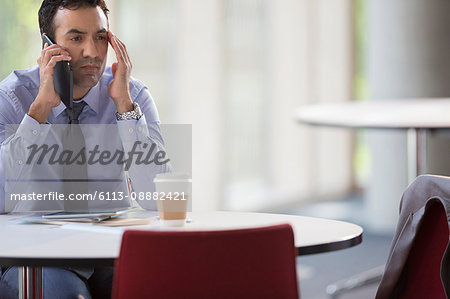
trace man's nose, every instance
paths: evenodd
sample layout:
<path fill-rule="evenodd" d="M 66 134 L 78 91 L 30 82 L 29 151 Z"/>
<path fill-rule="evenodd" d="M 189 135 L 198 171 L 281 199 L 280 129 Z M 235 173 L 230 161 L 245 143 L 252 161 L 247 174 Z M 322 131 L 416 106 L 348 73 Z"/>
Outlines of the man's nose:
<path fill-rule="evenodd" d="M 83 49 L 83 56 L 86 57 L 96 58 L 98 56 L 98 52 L 96 44 L 94 40 L 90 38 L 89 40 L 88 38 Z"/>

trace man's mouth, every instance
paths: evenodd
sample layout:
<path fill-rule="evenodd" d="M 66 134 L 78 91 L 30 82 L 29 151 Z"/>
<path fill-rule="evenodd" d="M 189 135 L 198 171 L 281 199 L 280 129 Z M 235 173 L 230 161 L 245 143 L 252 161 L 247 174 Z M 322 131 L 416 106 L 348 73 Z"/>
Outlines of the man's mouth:
<path fill-rule="evenodd" d="M 89 64 L 81 66 L 81 68 L 86 69 L 98 69 L 99 67 L 98 65 L 94 64 Z"/>

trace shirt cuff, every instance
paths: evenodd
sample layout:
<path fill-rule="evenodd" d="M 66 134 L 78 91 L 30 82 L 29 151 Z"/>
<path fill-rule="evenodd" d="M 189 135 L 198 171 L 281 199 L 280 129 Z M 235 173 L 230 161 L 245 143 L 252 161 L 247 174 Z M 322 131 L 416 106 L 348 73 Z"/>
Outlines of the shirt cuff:
<path fill-rule="evenodd" d="M 33 118 L 26 114 L 22 120 L 15 133 L 15 135 L 20 136 L 30 144 L 39 144 L 43 142 L 46 138 L 51 126 L 50 124 L 41 124 Z M 10 129 L 13 130 L 15 125 L 11 125 Z M 10 125 L 6 125 L 6 127 L 10 126 Z"/>
<path fill-rule="evenodd" d="M 141 115 L 143 116 L 138 120 L 125 120 L 117 121 L 118 126 L 119 134 L 123 143 L 132 143 L 136 141 L 140 141 L 144 142 L 149 140 L 149 133 L 146 120 L 145 115 Z"/>

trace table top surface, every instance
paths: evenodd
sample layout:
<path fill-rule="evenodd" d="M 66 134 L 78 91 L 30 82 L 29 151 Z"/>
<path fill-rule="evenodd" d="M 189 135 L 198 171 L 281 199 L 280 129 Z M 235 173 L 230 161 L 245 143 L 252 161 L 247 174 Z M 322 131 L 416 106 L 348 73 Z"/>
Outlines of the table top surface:
<path fill-rule="evenodd" d="M 42 224 L 23 224 L 21 219 L 25 215 L 19 214 L 0 215 L 0 265 L 7 266 L 101 266 L 112 265 L 119 254 L 122 232 L 127 229 L 158 230 L 182 230 L 186 231 L 203 230 L 223 230 L 258 227 L 284 223 L 290 223 L 294 231 L 295 245 L 301 255 L 332 251 L 354 246 L 362 242 L 362 235 L 363 229 L 359 226 L 351 223 L 320 218 L 301 216 L 259 213 L 223 212 L 194 212 L 188 213 L 188 219 L 192 220 L 183 227 L 177 228 L 162 227 L 155 212 L 145 211 L 129 212 L 128 217 L 150 219 L 150 223 L 146 225 L 119 227 L 107 227 L 89 224 L 68 224 L 61 226 Z"/>
<path fill-rule="evenodd" d="M 295 112 L 295 117 L 298 122 L 315 125 L 356 128 L 375 128 L 406 129 L 411 128 L 422 129 L 437 129 L 450 128 L 450 98 L 422 98 L 418 99 L 384 100 L 357 102 L 353 101 L 349 102 L 323 103 L 299 107 Z"/>

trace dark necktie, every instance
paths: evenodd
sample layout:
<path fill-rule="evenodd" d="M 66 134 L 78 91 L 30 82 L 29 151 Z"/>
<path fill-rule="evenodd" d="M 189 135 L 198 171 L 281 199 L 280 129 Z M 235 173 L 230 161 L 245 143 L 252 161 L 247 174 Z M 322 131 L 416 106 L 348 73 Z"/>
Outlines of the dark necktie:
<path fill-rule="evenodd" d="M 82 198 L 83 194 L 88 194 L 88 175 L 87 171 L 85 141 L 78 119 L 86 103 L 82 101 L 80 102 L 73 102 L 73 109 L 65 108 L 69 118 L 69 124 L 63 140 L 63 149 L 69 153 L 71 153 L 70 164 L 64 164 L 63 169 L 64 191 L 65 195 L 64 208 L 65 211 L 88 211 L 88 200 L 77 200 L 77 197 Z M 82 153 L 83 157 L 78 154 Z M 75 157 L 79 157 L 76 160 Z"/>
<path fill-rule="evenodd" d="M 67 108 L 65 109 L 67 114 L 68 114 L 69 120 L 69 124 L 79 124 L 79 119 L 78 121 L 79 116 L 83 110 L 83 109 L 86 104 L 86 102 L 85 101 L 81 101 L 79 102 L 74 102 L 73 104 L 73 108 Z"/>

